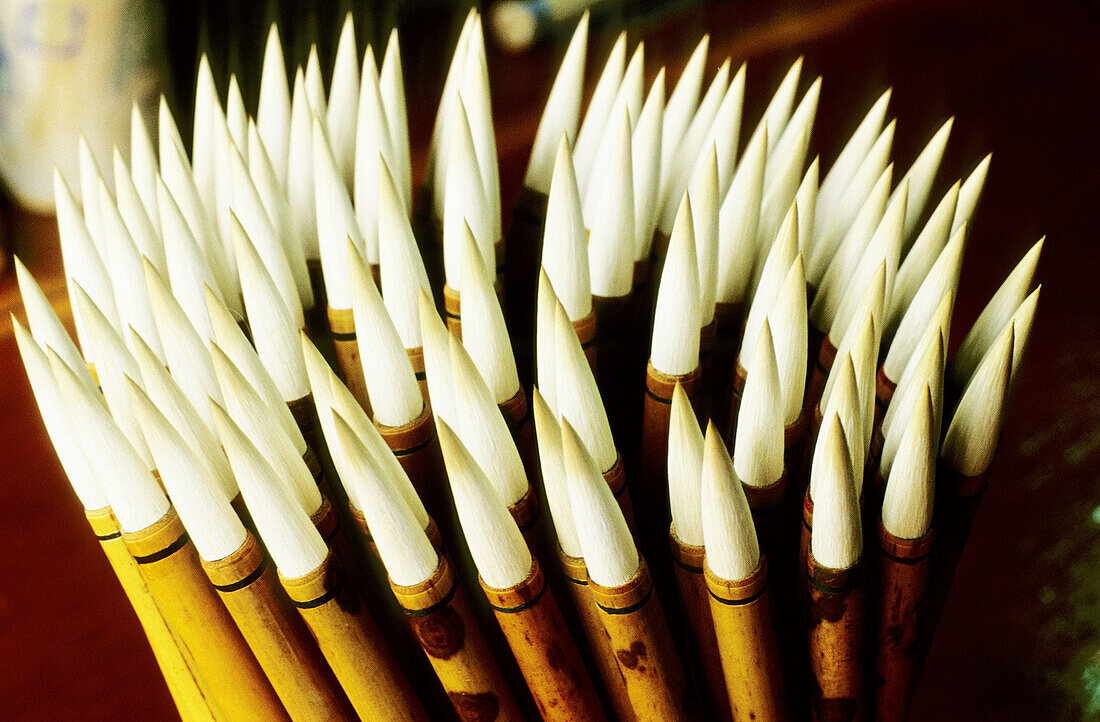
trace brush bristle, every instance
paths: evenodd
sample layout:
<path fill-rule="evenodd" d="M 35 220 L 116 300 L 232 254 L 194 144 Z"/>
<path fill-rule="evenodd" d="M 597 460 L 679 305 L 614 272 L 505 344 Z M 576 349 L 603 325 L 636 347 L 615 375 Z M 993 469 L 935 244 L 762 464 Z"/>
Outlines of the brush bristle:
<path fill-rule="evenodd" d="M 826 422 L 821 437 L 826 449 L 811 471 L 819 477 L 815 485 L 813 529 L 811 535 L 811 553 L 815 562 L 829 569 L 842 570 L 850 568 L 858 562 L 862 554 L 862 536 L 858 500 L 844 430 L 836 416 Z"/>
<path fill-rule="evenodd" d="M 225 495 L 212 470 L 176 430 L 136 383 L 128 379 L 130 399 L 141 422 L 157 465 L 160 476 L 176 510 L 203 560 L 211 562 L 225 558 L 240 548 L 247 538 L 247 532 Z"/>
<path fill-rule="evenodd" d="M 721 579 L 736 581 L 747 578 L 759 566 L 761 553 L 752 515 L 743 487 L 736 475 L 733 464 L 718 432 L 712 424 L 708 424 L 702 459 L 701 498 L 701 512 L 702 528 L 706 551 L 706 566 Z"/>
<path fill-rule="evenodd" d="M 520 456 L 503 415 L 493 400 L 487 386 L 460 342 L 453 336 L 449 337 L 450 362 L 454 380 L 454 395 L 456 418 L 459 424 L 458 433 L 478 465 L 484 470 L 501 500 L 508 506 L 515 504 L 529 491 L 529 485 Z"/>
<path fill-rule="evenodd" d="M 505 589 L 515 586 L 527 577 L 532 568 L 533 558 L 519 529 L 506 508 L 506 504 L 498 495 L 484 473 L 459 439 L 445 422 L 438 422 L 441 447 L 462 530 L 481 579 L 491 589 Z"/>
<path fill-rule="evenodd" d="M 532 392 L 533 415 L 543 482 L 548 505 L 559 545 L 563 553 L 572 557 L 583 557 L 583 552 L 575 527 L 564 463 L 561 435 L 559 423 L 536 386 Z"/>
<path fill-rule="evenodd" d="M 282 577 L 292 579 L 303 577 L 318 568 L 329 555 L 329 548 L 310 520 L 309 516 L 286 490 L 276 471 L 225 410 L 211 401 L 216 428 L 228 455 L 233 471 L 239 482 L 246 505 L 255 524 L 259 535 Z"/>
<path fill-rule="evenodd" d="M 362 347 L 371 349 L 371 353 L 359 354 L 376 423 L 392 427 L 404 426 L 418 417 L 424 408 L 424 402 L 408 356 L 388 314 L 365 262 L 355 248 L 349 243 L 348 252 L 350 280 L 353 302 L 353 310 L 357 336 Z"/>
<path fill-rule="evenodd" d="M 341 479 L 354 489 L 372 537 L 391 580 L 398 585 L 409 586 L 421 583 L 430 577 L 439 564 L 439 557 L 418 521 L 399 494 L 391 485 L 366 448 L 342 416 L 334 412 L 336 437 L 351 472 L 341 474 Z"/>
<path fill-rule="evenodd" d="M 754 358 L 753 370 L 747 375 L 738 417 L 733 458 L 738 478 L 747 485 L 755 487 L 766 487 L 778 481 L 784 472 L 784 429 L 783 406 L 779 384 L 779 374 L 770 326 L 766 318 L 758 338 Z"/>
<path fill-rule="evenodd" d="M 564 460 L 574 523 L 591 580 L 605 587 L 618 587 L 633 578 L 640 566 L 641 560 L 623 515 L 611 491 L 582 442 L 567 421 L 563 421 L 561 428 Z"/>
<path fill-rule="evenodd" d="M 656 301 L 650 361 L 656 370 L 667 375 L 682 375 L 693 372 L 699 363 L 700 321 L 698 272 L 690 198 L 685 194 L 669 246 Z"/>
<path fill-rule="evenodd" d="M 698 547 L 703 545 L 701 489 L 704 438 L 688 398 L 681 385 L 677 383 L 674 388 L 669 428 L 668 453 L 667 464 L 672 531 L 681 544 Z"/>

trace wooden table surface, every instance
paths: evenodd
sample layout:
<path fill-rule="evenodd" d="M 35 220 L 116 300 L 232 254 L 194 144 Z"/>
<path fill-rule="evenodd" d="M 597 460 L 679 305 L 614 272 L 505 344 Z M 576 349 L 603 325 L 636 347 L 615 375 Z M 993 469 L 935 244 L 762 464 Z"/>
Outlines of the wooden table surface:
<path fill-rule="evenodd" d="M 967 255 L 954 324 L 955 344 L 1016 260 L 1042 233 L 1049 236 L 1037 277 L 1044 285 L 1026 369 L 1010 412 L 995 470 L 930 657 L 913 712 L 914 720 L 1100 718 L 1100 356 L 1096 252 L 1097 146 L 1097 11 L 1088 3 L 999 2 L 980 0 L 945 2 L 841 0 L 830 3 L 714 3 L 668 18 L 662 29 L 632 28 L 633 37 L 645 36 L 649 77 L 665 62 L 673 80 L 701 32 L 712 33 L 710 68 L 727 55 L 750 61 L 746 123 L 754 123 L 785 67 L 799 54 L 806 55 L 803 88 L 819 73 L 825 79 L 813 146 L 827 168 L 860 114 L 885 87 L 894 86 L 892 112 L 899 118 L 894 158 L 906 168 L 930 133 L 950 114 L 957 118 L 937 191 L 970 170 L 987 151 L 995 156 Z M 172 718 L 171 702 L 138 626 L 60 471 L 30 396 L 9 328 L 0 335 L 0 446 L 5 472 L 0 496 L 0 718 L 15 720 L 145 720 Z M 518 56 L 490 54 L 505 209 L 510 207 L 561 46 Z M 418 173 L 440 83 L 412 72 L 409 100 Z M 405 57 L 415 53 L 414 41 L 444 49 L 446 29 L 417 27 L 405 35 Z M 6 233 L 48 239 L 50 221 L 8 216 Z M 0 278 L 0 306 L 18 312 L 20 304 L 11 276 Z M 601 59 L 614 35 L 607 27 L 594 40 L 592 54 Z M 60 292 L 60 279 L 42 263 L 44 285 Z"/>

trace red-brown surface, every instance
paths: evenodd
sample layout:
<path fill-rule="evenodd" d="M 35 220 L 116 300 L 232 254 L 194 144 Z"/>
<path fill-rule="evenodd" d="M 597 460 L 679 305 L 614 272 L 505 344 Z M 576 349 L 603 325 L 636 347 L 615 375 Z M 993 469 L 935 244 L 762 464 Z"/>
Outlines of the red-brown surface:
<path fill-rule="evenodd" d="M 956 124 L 937 190 L 971 169 L 987 151 L 995 156 L 967 255 L 955 321 L 955 343 L 1020 255 L 1044 232 L 1049 236 L 1038 277 L 1045 284 L 1026 370 L 1010 411 L 999 457 L 918 692 L 914 720 L 1013 719 L 1066 720 L 1100 716 L 1100 483 L 1100 346 L 1097 335 L 1095 198 L 1097 189 L 1097 12 L 1086 2 L 896 1 L 846 0 L 775 7 L 763 2 L 709 4 L 668 19 L 660 31 L 632 28 L 633 37 L 645 36 L 649 76 L 664 61 L 673 79 L 701 32 L 712 32 L 711 68 L 727 54 L 750 61 L 746 122 L 752 125 L 789 61 L 805 53 L 804 88 L 817 73 L 825 77 L 814 145 L 826 169 L 861 112 L 887 85 L 895 87 L 891 111 L 899 118 L 895 159 L 905 167 L 940 121 L 954 113 Z M 170 700 L 135 621 L 52 454 L 34 408 L 9 330 L 0 332 L 0 432 L 5 477 L 0 490 L 0 718 L 18 720 L 67 719 L 163 719 L 172 716 Z M 510 207 L 560 49 L 549 47 L 523 57 L 495 54 L 490 58 L 505 208 Z M 404 33 L 416 162 L 419 171 L 440 79 L 416 82 L 432 64 L 408 60 L 422 46 L 442 53 L 446 32 L 435 24 Z M 13 278 L 0 280 L 0 304 L 18 309 Z M 591 55 L 601 61 L 614 35 L 606 29 L 593 41 Z"/>

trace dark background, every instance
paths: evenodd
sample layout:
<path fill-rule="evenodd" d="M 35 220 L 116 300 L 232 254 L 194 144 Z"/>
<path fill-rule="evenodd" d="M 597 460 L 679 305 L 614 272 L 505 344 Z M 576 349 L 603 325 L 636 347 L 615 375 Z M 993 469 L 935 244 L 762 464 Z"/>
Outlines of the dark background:
<path fill-rule="evenodd" d="M 1023 379 L 1012 403 L 994 473 L 932 650 L 913 712 L 915 720 L 1012 719 L 1061 720 L 1100 719 L 1100 347 L 1097 336 L 1097 161 L 1098 18 L 1094 3 L 901 0 L 776 3 L 748 0 L 730 3 L 684 4 L 662 14 L 645 3 L 612 11 L 594 24 L 589 53 L 589 88 L 618 29 L 628 27 L 632 41 L 645 39 L 648 79 L 665 63 L 672 82 L 701 34 L 711 32 L 710 72 L 727 56 L 749 62 L 745 123 L 752 127 L 789 62 L 804 53 L 803 90 L 820 74 L 824 83 L 812 147 L 826 170 L 853 127 L 883 89 L 894 86 L 891 112 L 898 120 L 894 159 L 904 169 L 947 115 L 957 117 L 936 191 L 940 193 L 991 151 L 993 164 L 967 252 L 954 323 L 954 347 L 1014 263 L 1041 234 L 1049 236 L 1037 277 L 1044 285 Z M 0 331 L 0 445 L 5 473 L 0 486 L 0 713 L 3 719 L 162 719 L 173 715 L 171 702 L 142 634 L 63 477 L 37 417 L 9 328 Z M 251 3 L 171 3 L 163 9 L 172 72 L 165 88 L 177 111 L 186 118 L 197 47 L 208 47 L 224 94 L 225 71 L 236 70 L 251 109 L 258 89 L 258 59 L 268 19 L 279 16 L 289 29 L 287 57 L 303 61 L 310 37 L 318 39 L 327 73 L 345 4 L 304 14 L 293 2 L 258 12 Z M 359 41 L 382 40 L 395 21 L 401 27 L 416 179 L 423 173 L 423 158 L 445 66 L 466 6 L 389 4 L 358 15 Z M 567 34 L 520 56 L 489 49 L 505 209 L 510 208 Z M 53 221 L 7 208 L 3 218 L 8 244 L 36 259 L 34 269 L 62 312 L 65 304 L 53 246 Z M 11 273 L 0 277 L 0 305 L 17 313 L 21 306 Z"/>

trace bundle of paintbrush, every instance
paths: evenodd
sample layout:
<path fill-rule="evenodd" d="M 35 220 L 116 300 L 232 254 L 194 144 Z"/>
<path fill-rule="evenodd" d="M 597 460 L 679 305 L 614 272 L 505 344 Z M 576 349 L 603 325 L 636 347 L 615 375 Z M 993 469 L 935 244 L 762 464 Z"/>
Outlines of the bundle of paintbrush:
<path fill-rule="evenodd" d="M 62 464 L 140 620 L 183 719 L 527 719 L 902 719 L 985 486 L 1035 314 L 1038 290 L 1030 291 L 1042 241 L 1022 259 L 947 362 L 948 335 L 966 238 L 990 159 L 937 200 L 933 194 L 952 123 L 945 123 L 904 174 L 894 174 L 888 90 L 872 105 L 822 179 L 809 151 L 821 79 L 799 96 L 801 59 L 788 72 L 750 133 L 741 133 L 747 70 L 723 61 L 707 86 L 708 38 L 695 49 L 667 100 L 663 67 L 647 86 L 643 44 L 628 59 L 625 34 L 614 45 L 581 119 L 588 18 L 581 19 L 551 90 L 505 241 L 481 18 L 471 11 L 458 41 L 435 122 L 423 192 L 415 215 L 398 37 L 391 35 L 380 70 L 369 46 L 360 61 L 349 15 L 326 94 L 315 52 L 290 85 L 276 28 L 269 34 L 256 119 L 249 117 L 233 77 L 223 104 L 207 63 L 200 63 L 190 155 L 162 101 L 156 147 L 135 111 L 129 167 L 116 149 L 111 190 L 86 143 L 80 143 L 80 206 L 63 178 L 55 176 L 58 223 L 79 352 L 26 269 L 17 264 L 30 331 L 12 319 L 35 397 Z"/>

